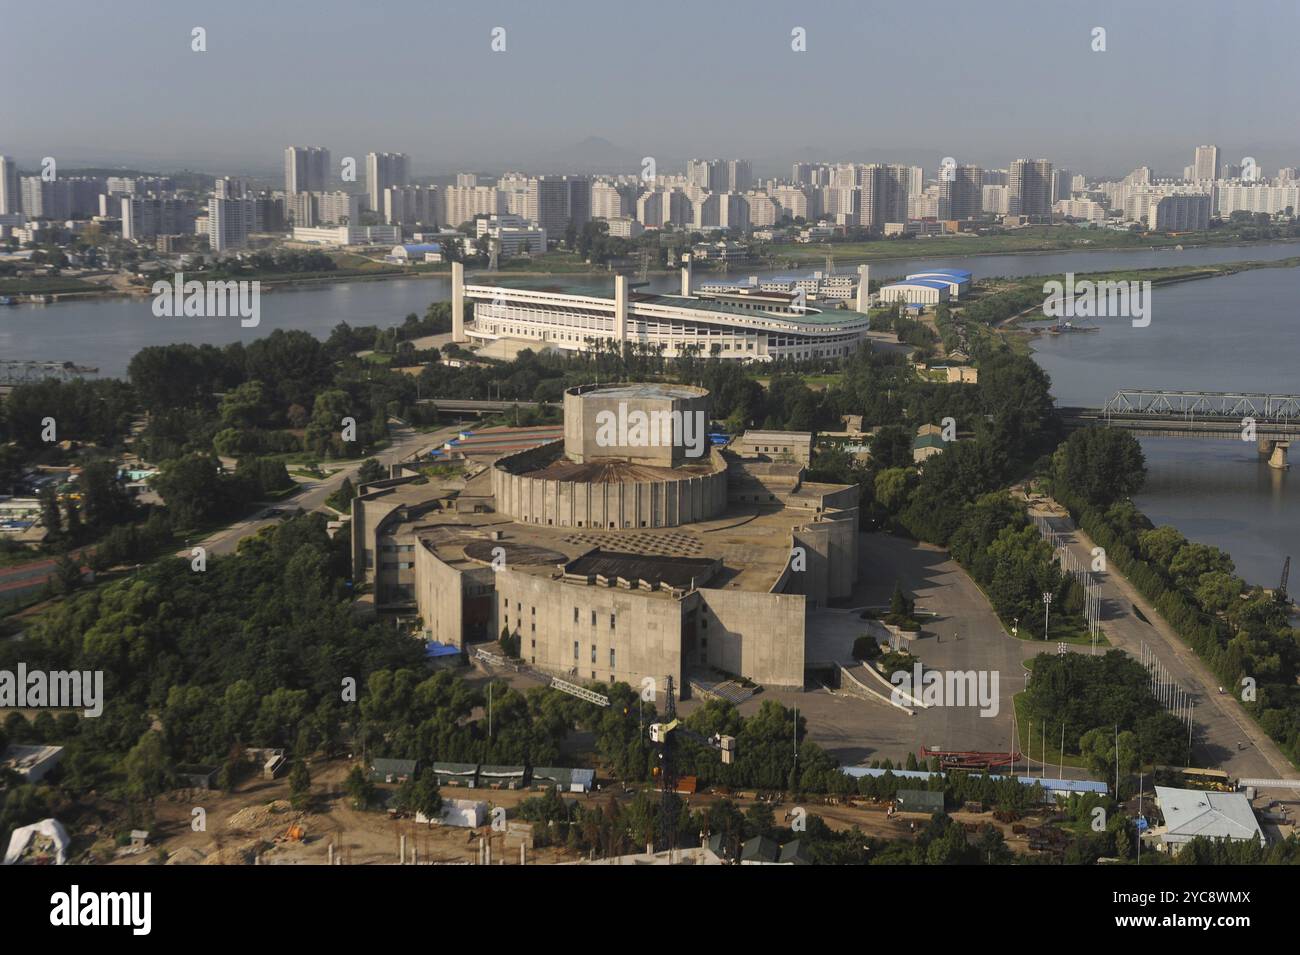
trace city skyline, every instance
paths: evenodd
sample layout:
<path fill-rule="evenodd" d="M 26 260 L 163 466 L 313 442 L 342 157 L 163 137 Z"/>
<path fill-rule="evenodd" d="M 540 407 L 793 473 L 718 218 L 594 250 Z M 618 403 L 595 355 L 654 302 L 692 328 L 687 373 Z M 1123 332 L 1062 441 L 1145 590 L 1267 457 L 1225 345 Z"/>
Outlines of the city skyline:
<path fill-rule="evenodd" d="M 389 4 L 408 28 L 369 40 L 363 8 L 338 2 L 313 5 L 312 16 L 237 2 L 212 10 L 156 5 L 155 15 L 130 23 L 88 6 L 63 23 L 63 51 L 83 69 L 42 72 L 42 96 L 6 103 L 3 150 L 25 167 L 49 154 L 67 166 L 118 165 L 273 176 L 281 168 L 285 143 L 318 143 L 363 165 L 370 152 L 405 152 L 416 178 L 464 171 L 633 172 L 645 155 L 672 169 L 699 155 L 746 156 L 756 176 L 781 175 L 793 161 L 902 162 L 936 166 L 942 157 L 998 169 L 1021 156 L 1041 156 L 1095 176 L 1120 175 L 1139 163 L 1174 176 L 1187 164 L 1186 144 L 1216 143 L 1223 163 L 1253 155 L 1265 167 L 1291 165 L 1300 135 L 1279 122 L 1271 92 L 1295 87 L 1296 69 L 1284 46 L 1300 21 L 1300 10 L 1281 2 L 1256 6 L 1250 25 L 1225 16 L 1211 28 L 1197 25 L 1195 8 L 1157 3 L 1133 11 L 1117 4 L 1063 4 L 1046 11 L 1017 1 L 978 11 L 948 3 L 937 8 L 919 49 L 887 39 L 914 35 L 919 23 L 905 11 L 864 11 L 833 2 L 807 9 L 763 2 L 739 16 L 675 3 L 655 9 L 660 21 L 685 25 L 668 51 L 655 42 L 617 42 L 650 27 L 636 14 L 585 3 L 567 4 L 564 16 L 510 3 L 486 10 Z M 287 30 L 312 47 L 311 62 L 390 62 L 393 78 L 375 82 L 349 70 L 305 69 L 276 45 Z M 39 28 L 41 12 L 21 7 L 8 14 L 14 37 Z M 115 76 L 112 87 L 88 97 L 78 75 L 102 69 Z M 6 54 L 17 73 L 38 68 L 35 49 L 21 45 Z M 157 124 L 124 124 L 121 110 L 147 101 Z M 205 29 L 206 52 L 191 51 L 193 28 Z M 795 29 L 802 30 L 806 53 L 792 50 Z M 1105 51 L 1093 51 L 1097 27 L 1105 30 Z M 1257 30 L 1260 18 L 1277 23 L 1277 30 Z M 1153 101 L 1160 103 L 1160 124 L 1151 123 Z M 1250 70 L 1222 69 L 1230 62 L 1250 63 Z M 497 26 L 504 51 L 491 50 Z"/>

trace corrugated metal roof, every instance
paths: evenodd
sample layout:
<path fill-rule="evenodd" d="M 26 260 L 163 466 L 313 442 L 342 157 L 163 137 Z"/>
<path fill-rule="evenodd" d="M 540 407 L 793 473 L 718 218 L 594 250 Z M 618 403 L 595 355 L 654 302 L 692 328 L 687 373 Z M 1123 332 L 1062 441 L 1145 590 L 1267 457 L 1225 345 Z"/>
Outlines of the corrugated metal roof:
<path fill-rule="evenodd" d="M 1182 842 L 1198 837 L 1247 841 L 1251 840 L 1262 841 L 1262 832 L 1249 801 L 1244 794 L 1182 789 L 1156 786 L 1157 801 L 1166 823 L 1165 841 Z"/>

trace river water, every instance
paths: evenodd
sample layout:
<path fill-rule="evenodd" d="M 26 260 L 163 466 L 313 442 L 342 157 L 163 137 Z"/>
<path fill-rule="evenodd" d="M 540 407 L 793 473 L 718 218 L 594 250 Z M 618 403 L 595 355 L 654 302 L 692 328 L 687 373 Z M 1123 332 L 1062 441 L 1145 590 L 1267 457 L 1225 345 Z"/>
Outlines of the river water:
<path fill-rule="evenodd" d="M 1126 320 L 1102 320 L 1099 333 L 1045 337 L 1035 345 L 1035 357 L 1053 378 L 1053 392 L 1062 404 L 1100 406 L 1116 389 L 1139 387 L 1209 391 L 1236 390 L 1295 394 L 1300 387 L 1300 334 L 1295 330 L 1300 269 L 1267 269 L 1155 289 L 1151 325 L 1134 329 Z M 324 338 L 341 320 L 353 325 L 391 325 L 449 295 L 449 280 L 438 277 L 329 284 L 272 291 L 262 297 L 259 326 L 245 329 L 233 318 L 160 318 L 153 316 L 150 298 L 88 300 L 0 308 L 0 358 L 70 361 L 100 368 L 100 375 L 123 376 L 131 356 L 146 345 L 173 342 L 224 344 L 257 339 L 276 329 L 302 329 Z M 1142 440 L 1151 474 L 1138 503 L 1157 523 L 1172 523 L 1191 538 L 1218 545 L 1231 553 L 1248 581 L 1275 585 L 1285 553 L 1300 552 L 1300 480 L 1260 464 L 1252 444 L 1159 438 Z M 873 277 L 888 278 L 928 268 L 967 268 L 978 278 L 1147 268 L 1286 258 L 1300 253 L 1300 243 L 1263 243 L 1231 247 L 913 258 L 871 263 Z M 478 275 L 473 282 L 551 286 L 574 291 L 612 290 L 612 276 Z M 672 291 L 680 286 L 676 273 L 650 276 L 649 290 Z"/>
<path fill-rule="evenodd" d="M 1053 391 L 1060 404 L 1099 407 L 1117 390 L 1139 388 L 1172 390 L 1291 394 L 1300 393 L 1300 336 L 1296 298 L 1300 290 L 1300 268 L 1255 270 L 1207 280 L 1175 284 L 1153 290 L 1150 326 L 1135 329 L 1126 319 L 1099 319 L 1100 332 L 1042 337 L 1035 345 L 1035 358 L 1052 377 Z M 1213 439 L 1142 438 L 1149 471 L 1147 487 L 1134 500 L 1154 522 L 1172 524 L 1190 538 L 1219 546 L 1233 555 L 1239 573 L 1250 582 L 1276 587 L 1286 554 L 1300 555 L 1300 483 L 1295 472 L 1270 469 L 1260 460 L 1253 442 Z M 1300 445 L 1293 452 L 1293 462 L 1300 465 Z"/>

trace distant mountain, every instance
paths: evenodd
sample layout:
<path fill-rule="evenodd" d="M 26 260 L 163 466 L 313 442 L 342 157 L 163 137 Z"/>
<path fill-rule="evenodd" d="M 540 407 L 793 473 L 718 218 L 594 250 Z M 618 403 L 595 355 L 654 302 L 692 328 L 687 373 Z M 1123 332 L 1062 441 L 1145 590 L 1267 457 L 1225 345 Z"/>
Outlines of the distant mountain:
<path fill-rule="evenodd" d="M 645 152 L 619 146 L 602 137 L 590 136 L 578 142 L 547 153 L 539 154 L 530 166 L 544 172 L 597 173 L 639 172 Z M 656 156 L 661 165 L 664 160 Z"/>

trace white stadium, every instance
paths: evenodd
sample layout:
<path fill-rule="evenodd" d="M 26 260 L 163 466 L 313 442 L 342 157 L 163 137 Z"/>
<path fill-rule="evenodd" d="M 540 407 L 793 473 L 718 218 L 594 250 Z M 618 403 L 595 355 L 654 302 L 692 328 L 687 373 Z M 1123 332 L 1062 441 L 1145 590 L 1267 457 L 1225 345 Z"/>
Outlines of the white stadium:
<path fill-rule="evenodd" d="M 463 267 L 453 264 L 452 291 L 453 339 L 458 342 L 475 341 L 486 344 L 502 339 L 531 341 L 560 350 L 587 351 L 609 341 L 638 343 L 662 349 L 665 358 L 689 355 L 765 363 L 779 358 L 804 359 L 844 357 L 859 348 L 868 330 L 866 282 L 860 282 L 855 309 L 809 307 L 805 294 L 754 287 L 692 290 L 690 261 L 687 256 L 682 269 L 682 291 L 677 295 L 630 290 L 626 277 L 617 276 L 613 298 L 502 287 L 464 284 Z M 461 319 L 464 301 L 473 302 L 473 322 L 466 327 Z"/>

